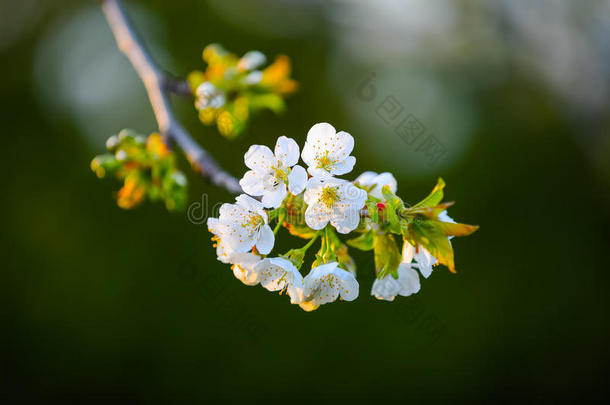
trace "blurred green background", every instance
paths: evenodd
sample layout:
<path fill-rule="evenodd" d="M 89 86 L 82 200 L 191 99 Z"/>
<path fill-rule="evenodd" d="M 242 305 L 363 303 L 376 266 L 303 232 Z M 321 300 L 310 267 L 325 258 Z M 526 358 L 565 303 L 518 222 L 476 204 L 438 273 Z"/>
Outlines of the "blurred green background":
<path fill-rule="evenodd" d="M 356 175 L 364 170 L 392 171 L 398 179 L 400 195 L 412 204 L 427 194 L 440 175 L 447 181 L 446 198 L 457 202 L 449 214 L 462 222 L 482 225 L 473 236 L 455 240 L 457 275 L 440 268 L 423 283 L 419 295 L 380 303 L 369 294 L 374 275 L 370 255 L 358 254 L 360 296 L 355 302 L 327 305 L 310 314 L 288 304 L 287 297 L 242 285 L 215 256 L 206 227 L 188 220 L 185 213 L 169 214 L 161 204 L 145 204 L 130 213 L 117 208 L 112 196 L 119 183 L 98 180 L 88 167 L 93 156 L 104 151 L 105 138 L 127 126 L 146 134 L 157 129 L 143 86 L 115 44 L 96 1 L 2 0 L 0 4 L 1 183 L 2 187 L 0 313 L 2 317 L 0 372 L 1 396 L 14 401 L 127 398 L 144 402 L 223 398 L 292 399 L 443 399 L 447 400 L 526 399 L 533 401 L 601 399 L 607 394 L 608 348 L 608 276 L 610 208 L 610 91 L 610 4 L 606 1 L 352 1 L 128 1 L 129 11 L 160 64 L 179 77 L 204 66 L 199 54 L 207 43 L 216 42 L 239 54 L 255 48 L 271 57 L 282 52 L 290 56 L 301 87 L 282 116 L 265 113 L 255 118 L 244 136 L 231 143 L 200 123 L 190 100 L 175 99 L 177 112 L 194 137 L 238 177 L 245 171 L 242 155 L 251 143 L 272 145 L 281 134 L 303 143 L 310 125 L 325 120 L 355 136 Z M 379 113 L 379 104 L 393 96 L 405 115 L 412 114 L 447 150 L 433 163 L 393 132 L 399 120 L 387 123 Z M 233 198 L 189 172 L 190 200 L 213 204 Z M 358 91 L 363 81 L 372 76 L 377 95 L 367 102 Z M 292 246 L 293 238 L 285 237 L 279 247 Z"/>

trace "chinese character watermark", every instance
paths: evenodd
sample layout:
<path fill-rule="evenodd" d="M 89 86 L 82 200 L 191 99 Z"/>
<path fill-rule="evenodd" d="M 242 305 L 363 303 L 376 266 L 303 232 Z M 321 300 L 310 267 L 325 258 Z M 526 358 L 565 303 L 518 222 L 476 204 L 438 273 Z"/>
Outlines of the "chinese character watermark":
<path fill-rule="evenodd" d="M 446 148 L 435 135 L 428 134 L 425 126 L 412 114 L 408 112 L 400 101 L 393 95 L 387 95 L 380 102 L 378 99 L 378 89 L 374 82 L 376 76 L 374 72 L 363 79 L 358 85 L 356 89 L 357 97 L 364 102 L 375 102 L 376 106 L 374 110 L 377 116 L 387 125 L 393 127 L 393 132 L 405 142 L 409 147 L 415 147 L 415 151 L 420 153 L 425 157 L 427 164 L 431 166 L 437 163 L 446 153 Z"/>

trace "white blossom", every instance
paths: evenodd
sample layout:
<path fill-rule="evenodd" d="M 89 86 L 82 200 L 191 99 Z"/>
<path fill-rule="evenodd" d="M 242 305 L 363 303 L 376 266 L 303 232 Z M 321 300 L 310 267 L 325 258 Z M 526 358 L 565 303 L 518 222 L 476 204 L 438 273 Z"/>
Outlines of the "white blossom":
<path fill-rule="evenodd" d="M 316 177 L 312 177 L 308 182 L 304 196 L 304 200 L 308 205 L 305 214 L 305 222 L 311 228 L 315 230 L 319 230 L 325 227 L 329 221 L 339 232 L 344 234 L 352 231 L 358 226 L 360 219 L 360 210 L 365 204 L 367 197 L 366 191 L 358 188 L 350 182 L 343 180 L 331 177 L 323 179 Z"/>
<path fill-rule="evenodd" d="M 437 263 L 437 259 L 426 249 L 420 245 L 416 248 L 409 243 L 405 240 L 402 253 L 404 262 L 411 263 L 414 259 L 417 263 L 417 266 L 422 275 L 427 278 L 432 274 L 433 266 Z M 438 215 L 438 219 L 443 222 L 456 223 L 452 218 L 448 216 L 446 209 Z M 448 239 L 451 240 L 454 236 L 449 236 Z"/>
<path fill-rule="evenodd" d="M 241 57 L 238 62 L 237 66 L 239 70 L 250 70 L 255 69 L 263 65 L 266 61 L 266 56 L 262 52 L 258 51 L 249 51 Z"/>
<path fill-rule="evenodd" d="M 235 277 L 247 285 L 252 286 L 259 283 L 259 275 L 255 268 L 256 264 L 261 262 L 261 257 L 252 253 L 246 252 L 248 253 L 234 253 L 231 257 L 232 269 Z"/>
<path fill-rule="evenodd" d="M 210 82 L 202 82 L 197 88 L 195 93 L 197 98 L 195 102 L 196 108 L 200 110 L 207 108 L 213 108 L 217 109 L 221 107 L 225 104 L 225 95 L 223 91 L 217 88 Z"/>
<path fill-rule="evenodd" d="M 256 70 L 251 72 L 243 79 L 244 84 L 253 85 L 257 84 L 261 82 L 263 78 L 263 74 L 260 70 Z"/>
<path fill-rule="evenodd" d="M 418 274 L 411 263 L 403 263 L 398 266 L 398 279 L 395 279 L 392 275 L 388 275 L 381 279 L 376 279 L 373 284 L 371 291 L 371 295 L 374 295 L 377 299 L 391 301 L 398 295 L 405 296 L 405 297 L 416 293 L 420 290 L 420 283 Z"/>
<path fill-rule="evenodd" d="M 370 189 L 369 194 L 373 197 L 380 199 L 384 199 L 382 194 L 382 190 L 383 186 L 388 185 L 392 193 L 396 193 L 397 189 L 397 181 L 391 173 L 387 172 L 382 173 L 378 174 L 376 172 L 368 171 L 357 177 L 354 183 L 369 188 L 367 187 L 375 186 Z"/>
<path fill-rule="evenodd" d="M 275 238 L 273 232 L 268 224 L 268 218 L 266 213 L 262 204 L 251 197 L 244 194 L 236 197 L 236 204 L 232 204 L 226 203 L 221 206 L 220 211 L 219 223 L 228 230 L 223 231 L 222 242 L 227 244 L 230 250 L 239 253 L 246 252 L 255 246 L 259 253 L 264 255 L 269 253 L 273 247 Z"/>
<path fill-rule="evenodd" d="M 267 146 L 257 145 L 252 145 L 244 156 L 245 165 L 250 169 L 239 182 L 244 192 L 254 196 L 262 196 L 262 204 L 266 207 L 275 208 L 279 207 L 289 191 L 295 195 L 302 192 L 307 182 L 307 174 L 304 168 L 296 164 L 299 157 L 299 147 L 293 139 L 282 136 L 277 139 L 274 153 Z"/>
<path fill-rule="evenodd" d="M 456 221 L 450 217 L 449 216 L 446 209 L 438 215 L 438 219 L 443 222 L 454 223 L 456 223 Z"/>
<path fill-rule="evenodd" d="M 304 301 L 300 304 L 301 308 L 307 311 L 311 311 L 316 309 L 321 305 L 334 301 L 339 297 L 347 301 L 352 301 L 358 297 L 359 289 L 359 285 L 353 274 L 338 267 L 338 262 L 331 262 L 314 268 L 304 279 Z"/>
<path fill-rule="evenodd" d="M 233 251 L 228 244 L 227 240 L 230 230 L 228 225 L 220 222 L 218 218 L 208 218 L 207 223 L 209 231 L 215 235 L 211 238 L 214 242 L 214 246 L 217 250 L 217 256 L 218 260 L 224 263 L 230 263 L 231 256 L 234 252 Z"/>
<path fill-rule="evenodd" d="M 437 263 L 437 259 L 427 250 L 423 246 L 419 245 L 417 249 L 409 243 L 410 242 L 405 241 L 403 247 L 403 262 L 410 263 L 414 260 L 417 262 L 417 266 L 422 275 L 426 278 L 428 278 L 432 272 L 433 266 Z"/>
<path fill-rule="evenodd" d="M 266 289 L 270 291 L 286 291 L 291 298 L 291 303 L 296 304 L 301 303 L 303 299 L 303 277 L 292 262 L 280 257 L 275 258 L 266 258 L 256 264 L 254 268 L 258 275 L 261 285 Z"/>
<path fill-rule="evenodd" d="M 354 139 L 349 133 L 342 131 L 337 133 L 334 127 L 327 123 L 317 123 L 308 132 L 306 142 L 301 155 L 302 159 L 308 166 L 308 171 L 312 176 L 327 177 L 345 174 L 351 172 L 356 161 L 355 157 L 350 156 L 354 146 Z"/>

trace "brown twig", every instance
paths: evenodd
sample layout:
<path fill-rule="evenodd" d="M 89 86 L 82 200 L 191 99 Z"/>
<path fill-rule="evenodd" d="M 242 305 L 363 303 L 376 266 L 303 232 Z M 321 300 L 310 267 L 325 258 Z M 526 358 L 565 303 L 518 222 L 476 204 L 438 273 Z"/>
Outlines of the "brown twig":
<path fill-rule="evenodd" d="M 191 164 L 203 177 L 208 179 L 217 186 L 224 188 L 231 193 L 238 194 L 242 191 L 237 179 L 222 169 L 215 160 L 193 139 L 176 118 L 171 107 L 169 96 L 171 92 L 181 94 L 190 93 L 186 84 L 171 77 L 159 68 L 137 35 L 128 18 L 123 8 L 120 0 L 102 0 L 101 5 L 109 25 L 115 37 L 118 47 L 128 58 L 144 84 L 154 112 L 160 131 L 166 138 L 176 143 L 183 151 Z"/>

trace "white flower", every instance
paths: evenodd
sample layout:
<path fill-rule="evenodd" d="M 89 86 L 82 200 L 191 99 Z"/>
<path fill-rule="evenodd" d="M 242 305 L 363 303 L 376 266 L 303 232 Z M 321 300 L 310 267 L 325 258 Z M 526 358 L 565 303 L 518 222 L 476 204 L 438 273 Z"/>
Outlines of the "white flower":
<path fill-rule="evenodd" d="M 255 265 L 254 268 L 258 275 L 261 285 L 269 291 L 281 291 L 286 290 L 291 299 L 291 303 L 296 304 L 301 303 L 303 299 L 303 277 L 291 261 L 279 257 L 277 258 L 268 258 L 264 259 Z"/>
<path fill-rule="evenodd" d="M 417 249 L 409 243 L 410 242 L 405 241 L 403 247 L 403 262 L 410 263 L 415 259 L 420 272 L 425 278 L 429 277 L 432 271 L 432 267 L 436 264 L 437 260 L 430 252 L 426 250 L 423 246 L 419 245 Z"/>
<path fill-rule="evenodd" d="M 370 171 L 368 171 L 361 174 L 354 182 L 355 183 L 368 188 L 368 187 L 375 186 L 370 189 L 369 194 L 374 197 L 380 199 L 384 199 L 382 194 L 382 190 L 383 186 L 387 185 L 394 194 L 397 190 L 397 182 L 391 173 L 385 172 L 380 174 Z"/>
<path fill-rule="evenodd" d="M 249 85 L 253 85 L 257 84 L 261 82 L 263 77 L 263 73 L 259 70 L 255 70 L 248 74 L 243 80 L 244 83 Z"/>
<path fill-rule="evenodd" d="M 360 210 L 365 204 L 367 197 L 366 191 L 358 188 L 348 181 L 334 178 L 329 178 L 323 179 L 316 177 L 312 177 L 307 184 L 307 188 L 304 195 L 304 200 L 308 205 L 305 215 L 305 221 L 308 226 L 315 230 L 319 230 L 325 227 L 329 221 L 340 233 L 348 233 L 355 229 L 358 225 L 360 220 Z"/>
<path fill-rule="evenodd" d="M 308 132 L 306 142 L 301 155 L 302 159 L 308 166 L 308 171 L 312 176 L 325 177 L 345 174 L 351 172 L 356 161 L 355 157 L 350 156 L 354 146 L 354 139 L 349 133 L 341 131 L 337 133 L 332 125 L 325 123 L 317 123 Z"/>
<path fill-rule="evenodd" d="M 230 263 L 231 256 L 234 252 L 228 245 L 227 240 L 230 230 L 228 225 L 220 222 L 218 218 L 208 218 L 207 223 L 209 231 L 215 235 L 211 239 L 215 242 L 215 246 L 217 249 L 217 256 L 218 260 L 224 263 Z"/>
<path fill-rule="evenodd" d="M 438 219 L 443 222 L 454 223 L 456 223 L 456 221 L 452 219 L 452 218 L 448 216 L 447 210 L 443 210 L 438 216 Z"/>
<path fill-rule="evenodd" d="M 260 256 L 248 252 L 246 253 L 234 253 L 231 257 L 232 269 L 235 277 L 247 285 L 252 286 L 259 283 L 259 275 L 255 268 L 256 264 L 260 262 L 261 260 Z"/>
<path fill-rule="evenodd" d="M 195 102 L 196 108 L 200 110 L 207 108 L 218 108 L 222 107 L 225 103 L 225 95 L 223 91 L 215 87 L 212 83 L 208 82 L 204 82 L 198 86 L 196 90 L 196 94 L 197 98 Z"/>
<path fill-rule="evenodd" d="M 254 196 L 262 196 L 262 204 L 266 207 L 276 208 L 280 206 L 287 194 L 287 189 L 293 194 L 298 194 L 302 192 L 307 180 L 307 174 L 304 168 L 296 164 L 299 157 L 299 147 L 293 139 L 282 136 L 277 139 L 274 154 L 268 147 L 260 145 L 252 145 L 244 156 L 245 165 L 250 169 L 239 182 L 244 192 Z"/>
<path fill-rule="evenodd" d="M 456 221 L 454 220 L 448 215 L 447 210 L 443 211 L 438 215 L 438 220 L 443 222 L 454 223 L 455 225 Z M 453 239 L 454 236 L 448 236 L 449 240 Z"/>
<path fill-rule="evenodd" d="M 262 52 L 258 51 L 249 51 L 239 60 L 237 66 L 239 70 L 250 70 L 255 69 L 263 65 L 266 61 L 266 57 Z"/>
<path fill-rule="evenodd" d="M 411 263 L 413 259 L 417 262 L 417 266 L 422 275 L 426 278 L 428 278 L 432 272 L 433 266 L 437 263 L 437 259 L 427 250 L 423 246 L 419 245 L 417 249 L 405 240 L 403 247 L 403 262 Z M 452 218 L 448 216 L 446 209 L 438 215 L 438 219 L 443 222 L 456 223 Z M 451 240 L 454 236 L 449 236 L 448 239 Z"/>
<path fill-rule="evenodd" d="M 373 284 L 371 291 L 371 295 L 374 295 L 377 299 L 391 301 L 398 295 L 405 296 L 405 297 L 416 293 L 420 290 L 420 283 L 418 274 L 412 264 L 402 262 L 398 268 L 398 279 L 395 279 L 391 274 L 381 279 L 376 279 Z"/>
<path fill-rule="evenodd" d="M 355 277 L 349 272 L 338 267 L 338 262 L 331 262 L 314 268 L 304 279 L 304 302 L 300 303 L 301 308 L 307 311 L 315 310 L 321 305 L 334 301 L 340 296 L 343 300 L 352 301 L 358 297 L 359 289 L 359 285 Z"/>
<path fill-rule="evenodd" d="M 273 247 L 274 243 L 274 236 L 273 232 L 268 224 L 268 218 L 266 213 L 262 204 L 251 197 L 244 194 L 236 197 L 236 204 L 232 204 L 226 203 L 221 206 L 220 212 L 219 222 L 229 229 L 223 232 L 222 242 L 227 244 L 230 250 L 239 253 L 246 252 L 256 245 L 258 252 L 264 255 L 269 253 Z"/>

